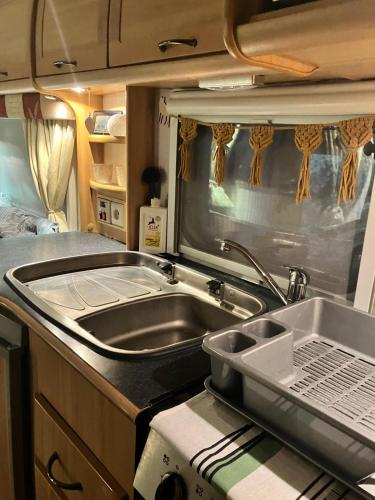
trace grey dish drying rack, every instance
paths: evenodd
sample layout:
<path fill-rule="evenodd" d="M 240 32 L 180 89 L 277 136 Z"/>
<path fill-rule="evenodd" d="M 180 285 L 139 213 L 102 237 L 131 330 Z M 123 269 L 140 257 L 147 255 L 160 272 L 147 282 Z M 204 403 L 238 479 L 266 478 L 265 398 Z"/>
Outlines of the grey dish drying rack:
<path fill-rule="evenodd" d="M 277 310 L 210 335 L 204 339 L 203 348 L 211 357 L 211 376 L 206 385 L 207 389 L 222 401 L 256 422 L 329 472 L 348 484 L 359 485 L 367 480 L 375 481 L 375 317 L 324 298 L 313 298 Z"/>

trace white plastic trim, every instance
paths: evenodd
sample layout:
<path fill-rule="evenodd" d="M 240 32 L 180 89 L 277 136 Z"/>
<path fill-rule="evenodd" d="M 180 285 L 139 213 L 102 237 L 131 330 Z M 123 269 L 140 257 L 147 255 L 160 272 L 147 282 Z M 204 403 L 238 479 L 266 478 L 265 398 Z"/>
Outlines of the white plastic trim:
<path fill-rule="evenodd" d="M 187 116 L 204 119 L 215 117 L 215 121 L 247 122 L 263 120 L 271 120 L 276 123 L 289 123 L 334 122 L 346 118 L 363 115 L 375 114 L 375 82 L 355 82 L 351 83 L 289 86 L 285 87 L 261 87 L 246 91 L 225 92 L 205 91 L 177 91 L 172 93 L 168 99 L 167 109 L 170 114 Z"/>
<path fill-rule="evenodd" d="M 368 218 L 366 228 L 361 260 L 355 296 L 354 302 L 353 306 L 366 312 L 370 312 L 375 276 L 375 196 L 375 183 L 374 181 L 372 192 Z"/>
<path fill-rule="evenodd" d="M 176 191 L 177 187 L 177 154 L 178 132 L 178 120 L 172 117 L 170 123 L 169 159 L 168 172 L 168 206 L 167 237 L 167 252 L 171 254 L 176 254 L 176 233 L 177 229 L 176 218 L 176 199 L 177 195 Z"/>

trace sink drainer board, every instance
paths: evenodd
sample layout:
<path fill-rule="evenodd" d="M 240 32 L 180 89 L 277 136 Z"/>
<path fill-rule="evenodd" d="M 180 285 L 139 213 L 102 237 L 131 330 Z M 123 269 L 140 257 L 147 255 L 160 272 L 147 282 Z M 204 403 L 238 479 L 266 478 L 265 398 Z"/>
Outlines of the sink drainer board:
<path fill-rule="evenodd" d="M 157 272 L 135 266 L 126 266 L 122 267 L 108 267 L 104 269 L 92 269 L 38 279 L 27 283 L 28 288 L 45 301 L 52 304 L 69 316 L 75 318 L 120 302 L 129 299 L 145 296 L 153 292 L 161 290 L 160 282 L 162 278 Z"/>
<path fill-rule="evenodd" d="M 352 483 L 356 483 L 375 473 L 375 317 L 323 298 L 314 298 L 273 311 L 257 319 L 243 322 L 231 328 L 210 335 L 204 340 L 203 349 L 211 355 L 212 387 L 224 397 L 238 401 L 243 409 L 248 411 L 291 442 L 305 454 L 320 458 L 328 469 L 338 471 Z"/>

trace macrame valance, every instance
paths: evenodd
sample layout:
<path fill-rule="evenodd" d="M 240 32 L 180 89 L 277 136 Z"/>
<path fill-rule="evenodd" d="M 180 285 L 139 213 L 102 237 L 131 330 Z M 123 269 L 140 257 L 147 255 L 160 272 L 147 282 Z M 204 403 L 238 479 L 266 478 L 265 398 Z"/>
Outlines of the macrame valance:
<path fill-rule="evenodd" d="M 260 186 L 261 184 L 264 159 L 264 150 L 272 143 L 274 132 L 273 128 L 269 126 L 257 126 L 250 128 L 249 134 L 249 143 L 253 150 L 253 155 L 250 167 L 250 172 L 249 183 L 251 187 Z"/>
<path fill-rule="evenodd" d="M 190 144 L 193 139 L 197 136 L 197 121 L 187 118 L 183 118 L 180 125 L 179 134 L 182 140 L 182 143 L 179 148 L 180 154 L 180 168 L 179 175 L 184 181 L 188 181 L 190 177 Z"/>
<path fill-rule="evenodd" d="M 357 172 L 359 163 L 358 149 L 362 147 L 371 140 L 373 133 L 374 118 L 370 117 L 365 118 L 360 118 L 344 121 L 339 124 L 341 141 L 346 148 L 347 152 L 342 168 L 342 175 L 338 198 L 338 204 L 342 201 L 355 200 Z"/>
<path fill-rule="evenodd" d="M 265 150 L 273 143 L 274 129 L 293 129 L 295 133 L 295 142 L 297 149 L 303 153 L 297 188 L 296 201 L 297 205 L 301 204 L 305 198 L 311 198 L 310 188 L 311 166 L 311 155 L 323 143 L 323 128 L 328 127 L 337 127 L 340 133 L 341 141 L 345 147 L 347 152 L 342 168 L 342 175 L 338 198 L 338 203 L 355 199 L 356 180 L 359 163 L 359 154 L 358 150 L 371 141 L 373 135 L 374 117 L 363 117 L 330 124 L 300 125 L 292 127 L 280 127 L 268 125 L 236 125 L 228 123 L 208 123 L 186 118 L 181 118 L 180 133 L 183 142 L 180 146 L 180 170 L 179 175 L 184 180 L 189 180 L 189 151 L 190 143 L 197 135 L 197 125 L 200 124 L 211 127 L 216 148 L 214 156 L 215 162 L 215 180 L 218 185 L 223 184 L 225 169 L 225 146 L 232 140 L 235 129 L 249 129 L 249 144 L 253 150 L 253 156 L 251 160 L 249 182 L 250 187 L 256 187 L 261 185 Z"/>
<path fill-rule="evenodd" d="M 213 138 L 216 145 L 216 149 L 214 157 L 215 159 L 215 180 L 218 185 L 222 184 L 224 180 L 225 160 L 225 147 L 232 139 L 235 128 L 233 124 L 214 124 L 212 127 L 213 134 Z"/>
<path fill-rule="evenodd" d="M 295 134 L 295 143 L 298 149 L 302 152 L 303 156 L 299 178 L 296 199 L 296 203 L 300 204 L 304 198 L 311 198 L 310 189 L 311 161 L 311 154 L 319 147 L 323 140 L 323 127 L 320 125 L 306 125 L 296 127 Z"/>

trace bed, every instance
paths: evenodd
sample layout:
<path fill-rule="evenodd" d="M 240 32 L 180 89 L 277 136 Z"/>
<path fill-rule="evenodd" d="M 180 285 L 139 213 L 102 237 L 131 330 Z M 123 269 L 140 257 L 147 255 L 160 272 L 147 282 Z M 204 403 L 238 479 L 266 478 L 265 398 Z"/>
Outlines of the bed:
<path fill-rule="evenodd" d="M 58 224 L 48 221 L 48 219 L 37 214 L 31 212 L 26 209 L 16 206 L 8 200 L 3 197 L 0 197 L 0 238 L 23 237 L 28 237 L 43 234 L 54 233 L 58 232 Z"/>

